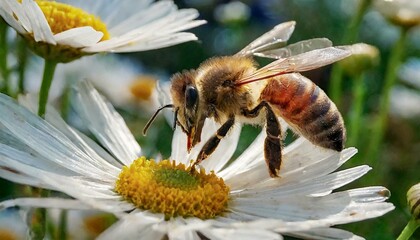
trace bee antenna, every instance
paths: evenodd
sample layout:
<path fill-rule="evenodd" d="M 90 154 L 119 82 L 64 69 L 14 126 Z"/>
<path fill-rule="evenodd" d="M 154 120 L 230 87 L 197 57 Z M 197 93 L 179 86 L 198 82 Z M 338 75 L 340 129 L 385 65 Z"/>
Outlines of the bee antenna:
<path fill-rule="evenodd" d="M 168 104 L 164 106 L 163 106 L 156 110 L 156 112 L 154 114 L 149 120 L 146 124 L 143 130 L 143 135 L 146 136 L 147 132 L 147 131 L 159 113 L 160 111 L 166 108 L 172 108 L 175 106 L 172 104 Z"/>
<path fill-rule="evenodd" d="M 174 131 L 176 129 L 177 117 L 179 108 L 176 108 L 174 115 L 173 128 Z"/>

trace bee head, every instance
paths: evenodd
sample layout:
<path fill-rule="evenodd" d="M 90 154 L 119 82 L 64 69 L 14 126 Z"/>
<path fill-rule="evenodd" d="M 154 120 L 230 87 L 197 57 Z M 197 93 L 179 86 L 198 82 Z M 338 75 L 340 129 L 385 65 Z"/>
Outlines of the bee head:
<path fill-rule="evenodd" d="M 172 77 L 171 93 L 172 95 L 175 112 L 175 120 L 176 122 L 188 136 L 188 141 L 187 145 L 188 151 L 199 142 L 200 142 L 201 132 L 204 123 L 205 117 L 203 117 L 199 110 L 200 99 L 200 95 L 195 83 L 194 79 L 195 71 L 184 71 L 184 72 L 176 74 Z"/>

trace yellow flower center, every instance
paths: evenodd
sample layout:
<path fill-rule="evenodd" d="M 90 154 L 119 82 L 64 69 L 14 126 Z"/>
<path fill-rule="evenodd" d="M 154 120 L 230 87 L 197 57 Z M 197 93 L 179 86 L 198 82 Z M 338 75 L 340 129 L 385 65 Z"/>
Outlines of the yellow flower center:
<path fill-rule="evenodd" d="M 166 219 L 177 216 L 188 217 L 197 217 L 203 219 L 213 218 L 223 213 L 227 206 L 229 195 L 229 188 L 225 185 L 223 180 L 219 178 L 212 172 L 207 175 L 203 169 L 200 172 L 190 173 L 190 167 L 186 168 L 184 164 L 176 164 L 175 161 L 164 160 L 157 163 L 153 160 L 147 160 L 144 156 L 133 162 L 129 167 L 124 167 L 116 183 L 115 190 L 127 200 L 133 203 L 139 208 L 165 214 Z"/>
<path fill-rule="evenodd" d="M 151 96 L 156 84 L 156 80 L 154 77 L 150 76 L 139 76 L 130 86 L 130 90 L 132 94 L 135 98 L 136 99 L 140 101 L 144 101 L 149 100 Z"/>
<path fill-rule="evenodd" d="M 106 40 L 110 38 L 110 36 L 108 32 L 105 24 L 99 18 L 92 14 L 90 14 L 79 8 L 74 7 L 66 4 L 53 1 L 37 0 L 36 2 L 41 9 L 44 14 L 53 33 L 56 34 L 68 30 L 75 28 L 86 26 L 90 26 L 96 30 L 102 32 L 104 35 L 101 40 Z"/>

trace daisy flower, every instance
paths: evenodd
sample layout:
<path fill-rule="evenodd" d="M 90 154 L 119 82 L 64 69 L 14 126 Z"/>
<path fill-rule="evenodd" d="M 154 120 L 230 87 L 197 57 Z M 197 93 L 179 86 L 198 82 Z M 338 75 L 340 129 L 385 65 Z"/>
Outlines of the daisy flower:
<path fill-rule="evenodd" d="M 198 16 L 198 12 L 194 9 L 186 9 L 178 10 L 176 5 L 171 1 L 163 1 L 155 2 L 147 0 L 134 0 L 121 2 L 117 0 L 109 1 L 99 1 L 69 0 L 58 1 L 36 0 L 2 0 L 0 4 L 0 16 L 23 37 L 27 40 L 28 46 L 36 53 L 45 59 L 44 73 L 40 93 L 38 115 L 44 116 L 48 94 L 57 64 L 69 62 L 86 55 L 102 52 L 135 52 L 161 48 L 197 39 L 194 34 L 182 31 L 204 24 L 204 20 L 195 20 Z"/>
<path fill-rule="evenodd" d="M 193 20 L 198 17 L 198 12 L 194 9 L 188 9 L 178 10 L 175 4 L 171 1 L 163 1 L 155 2 L 148 0 L 114 1 L 98 1 L 92 2 L 80 0 L 64 0 L 60 1 L 32 0 L 5 0 L 0 2 L 0 13 L 4 20 L 20 34 L 27 39 L 34 51 L 45 58 L 61 62 L 67 62 L 79 57 L 100 52 L 135 52 L 161 48 L 197 39 L 194 34 L 181 32 L 202 24 L 206 21 Z"/>
<path fill-rule="evenodd" d="M 105 150 L 85 135 L 68 126 L 52 108 L 48 108 L 45 121 L 26 108 L 36 111 L 31 95 L 21 98 L 20 105 L 6 95 L 0 95 L 0 176 L 15 182 L 54 190 L 65 193 L 75 199 L 51 198 L 19 198 L 0 202 L 0 208 L 24 206 L 71 209 L 96 209 L 112 213 L 122 219 L 101 235 L 99 239 L 132 239 L 139 236 L 145 239 L 160 239 L 166 235 L 171 239 L 198 239 L 199 235 L 213 239 L 223 239 L 242 236 L 252 239 L 280 239 L 282 234 L 309 238 L 357 238 L 353 233 L 329 227 L 333 225 L 358 221 L 383 215 L 395 207 L 390 203 L 384 202 L 389 196 L 389 191 L 382 187 L 369 187 L 344 191 L 332 192 L 369 172 L 370 167 L 364 166 L 335 171 L 358 151 L 353 148 L 344 149 L 341 153 L 317 147 L 302 137 L 284 148 L 284 164 L 280 172 L 280 178 L 271 178 L 267 171 L 263 154 L 264 130 L 256 139 L 232 164 L 228 164 L 236 148 L 240 133 L 240 126 L 236 126 L 209 158 L 201 164 L 201 170 L 190 174 L 190 161 L 196 157 L 204 143 L 218 127 L 213 121 L 206 121 L 202 142 L 187 153 L 186 148 L 186 137 L 180 129 L 176 129 L 172 143 L 172 153 L 169 160 L 147 160 L 142 154 L 142 150 L 129 131 L 121 117 L 88 82 L 80 82 L 76 90 L 78 98 L 76 105 L 79 113 L 98 141 L 107 149 Z"/>

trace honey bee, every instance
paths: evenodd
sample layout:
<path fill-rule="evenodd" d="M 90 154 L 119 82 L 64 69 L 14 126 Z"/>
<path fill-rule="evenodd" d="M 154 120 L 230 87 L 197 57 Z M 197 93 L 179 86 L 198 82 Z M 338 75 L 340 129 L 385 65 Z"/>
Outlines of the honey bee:
<path fill-rule="evenodd" d="M 322 147 L 339 151 L 343 149 L 346 135 L 342 117 L 336 106 L 329 98 L 326 93 L 310 80 L 298 73 L 325 66 L 348 56 L 352 53 L 344 47 L 333 47 L 330 41 L 324 38 L 308 40 L 289 45 L 285 45 L 294 30 L 295 21 L 280 24 L 270 31 L 258 38 L 236 54 L 231 56 L 214 57 L 202 63 L 197 69 L 175 74 L 171 80 L 171 92 L 173 103 L 159 108 L 144 129 L 144 135 L 159 111 L 165 108 L 173 108 L 175 113 L 174 126 L 179 125 L 187 136 L 187 145 L 188 151 L 200 141 L 203 126 L 206 118 L 212 118 L 221 125 L 215 134 L 206 142 L 192 166 L 192 170 L 202 161 L 215 151 L 221 139 L 226 136 L 236 121 L 264 126 L 267 134 L 264 145 L 264 156 L 271 177 L 278 177 L 282 159 L 282 140 L 280 123 L 278 117 L 283 118 L 292 128 L 296 132 L 306 138 L 314 144 Z M 269 57 L 277 60 L 259 69 L 252 56 Z"/>

